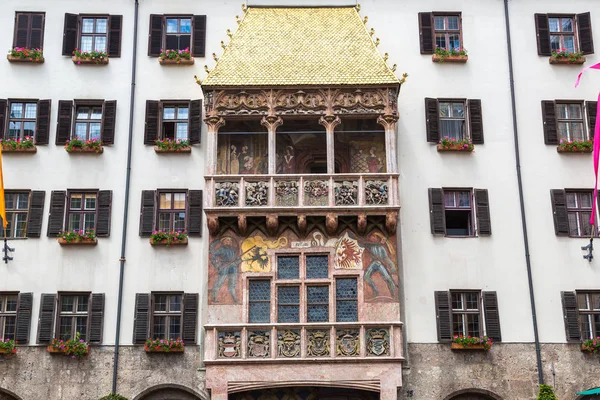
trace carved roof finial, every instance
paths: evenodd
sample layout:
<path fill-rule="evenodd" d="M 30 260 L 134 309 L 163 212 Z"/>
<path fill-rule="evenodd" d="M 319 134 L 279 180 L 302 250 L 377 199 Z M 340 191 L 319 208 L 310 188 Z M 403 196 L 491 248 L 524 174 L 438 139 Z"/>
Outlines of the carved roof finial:
<path fill-rule="evenodd" d="M 360 12 L 361 8 L 361 5 L 357 3 L 356 7 L 355 7 L 358 12 Z"/>
<path fill-rule="evenodd" d="M 231 38 L 233 35 L 230 29 L 227 29 L 226 32 L 227 35 Z"/>
<path fill-rule="evenodd" d="M 397 64 L 393 64 L 393 65 L 391 69 L 392 72 L 395 72 L 396 68 L 397 68 Z"/>
<path fill-rule="evenodd" d="M 194 74 L 194 78 L 197 84 L 200 85 L 201 83 L 200 79 L 195 75 Z"/>
<path fill-rule="evenodd" d="M 218 61 L 218 57 L 217 57 L 216 53 L 212 53 L 213 59 L 216 61 Z"/>
<path fill-rule="evenodd" d="M 407 76 L 408 78 L 408 73 L 404 73 L 403 72 L 402 77 L 400 81 L 400 84 L 403 84 L 406 80 Z"/>
<path fill-rule="evenodd" d="M 235 16 L 236 20 L 236 23 L 239 25 L 241 22 L 241 20 L 238 15 Z"/>
<path fill-rule="evenodd" d="M 375 43 L 376 48 L 380 43 L 380 39 L 377 37 Z"/>
<path fill-rule="evenodd" d="M 225 49 L 226 49 L 226 45 L 225 45 L 224 41 L 221 41 L 220 43 L 222 48 Z"/>
<path fill-rule="evenodd" d="M 388 53 L 384 53 L 384 58 L 383 56 L 384 61 L 387 61 L 389 57 L 389 54 Z"/>
<path fill-rule="evenodd" d="M 241 6 L 243 12 L 246 13 L 247 9 L 247 7 L 245 3 L 244 2 Z"/>
<path fill-rule="evenodd" d="M 204 65 L 204 69 L 206 73 L 209 73 L 210 71 L 207 65 Z"/>
<path fill-rule="evenodd" d="M 363 22 L 365 25 L 368 21 L 368 16 L 365 16 L 363 20 Z"/>
<path fill-rule="evenodd" d="M 371 28 L 369 32 L 370 36 L 372 36 L 376 33 L 375 32 L 374 28 Z"/>

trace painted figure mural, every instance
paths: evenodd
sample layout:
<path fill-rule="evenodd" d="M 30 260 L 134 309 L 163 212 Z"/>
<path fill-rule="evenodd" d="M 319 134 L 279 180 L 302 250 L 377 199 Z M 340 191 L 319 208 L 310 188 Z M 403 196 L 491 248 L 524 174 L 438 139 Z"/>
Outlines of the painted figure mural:
<path fill-rule="evenodd" d="M 385 172 L 385 149 L 382 142 L 376 141 L 352 141 L 350 144 L 350 172 L 357 173 L 380 173 Z"/>
<path fill-rule="evenodd" d="M 295 174 L 296 172 L 296 161 L 294 153 L 294 148 L 291 146 L 287 146 L 285 149 L 285 154 L 283 157 L 282 173 L 285 174 Z"/>
<path fill-rule="evenodd" d="M 394 300 L 397 296 L 398 287 L 392 276 L 398 272 L 396 264 L 389 255 L 395 256 L 395 252 L 393 247 L 385 236 L 378 232 L 372 234 L 368 241 L 362 242 L 365 248 L 365 252 L 369 256 L 371 260 L 366 269 L 364 276 L 365 283 L 371 288 L 373 297 L 376 298 L 380 296 L 380 291 L 374 280 L 374 276 L 379 276 L 385 283 L 389 291 L 389 296 Z"/>
<path fill-rule="evenodd" d="M 239 267 L 241 260 L 239 256 L 239 250 L 237 244 L 237 240 L 230 236 L 224 236 L 211 242 L 209 253 L 210 264 L 216 269 L 216 275 L 210 288 L 210 299 L 213 304 L 229 302 L 229 299 L 222 299 L 229 296 L 232 303 L 237 303 L 237 283 L 239 271 Z M 226 295 L 220 295 L 221 288 L 223 288 L 226 281 L 228 281 Z"/>
<path fill-rule="evenodd" d="M 241 174 L 262 174 L 267 173 L 268 167 L 268 160 L 266 140 L 266 135 L 235 135 L 223 134 L 218 137 L 219 143 L 217 157 L 218 174 L 230 174 L 234 175 Z"/>

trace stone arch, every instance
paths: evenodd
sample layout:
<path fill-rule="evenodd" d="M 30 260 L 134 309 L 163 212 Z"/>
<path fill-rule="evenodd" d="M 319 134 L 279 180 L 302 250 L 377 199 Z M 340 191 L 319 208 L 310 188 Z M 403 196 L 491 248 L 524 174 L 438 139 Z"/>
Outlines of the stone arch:
<path fill-rule="evenodd" d="M 185 386 L 176 384 L 159 384 L 146 389 L 137 395 L 133 400 L 206 400 L 209 398 L 203 393 L 199 393 Z"/>
<path fill-rule="evenodd" d="M 21 400 L 23 399 L 12 392 L 6 389 L 0 388 L 0 400 Z"/>
<path fill-rule="evenodd" d="M 482 389 L 470 388 L 456 391 L 444 398 L 444 400 L 502 400 L 502 398 L 494 393 L 488 390 Z"/>

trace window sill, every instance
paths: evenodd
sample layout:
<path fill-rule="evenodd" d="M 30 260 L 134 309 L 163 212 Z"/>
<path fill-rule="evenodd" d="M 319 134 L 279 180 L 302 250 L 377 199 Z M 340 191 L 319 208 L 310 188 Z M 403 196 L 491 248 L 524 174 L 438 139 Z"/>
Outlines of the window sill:
<path fill-rule="evenodd" d="M 103 147 L 98 148 L 100 149 L 88 148 L 80 148 L 78 147 L 76 148 L 69 149 L 65 148 L 65 150 L 69 153 L 73 153 L 102 154 L 103 152 Z"/>
<path fill-rule="evenodd" d="M 437 54 L 433 54 L 432 59 L 433 62 L 438 63 L 466 63 L 468 60 L 468 55 L 451 55 L 444 57 L 441 56 Z"/>
<path fill-rule="evenodd" d="M 445 146 L 441 144 L 437 144 L 437 151 L 440 152 L 450 152 L 448 151 L 456 152 L 460 152 L 471 153 L 474 151 L 474 147 L 470 149 L 468 147 L 466 148 L 462 145 L 457 144 L 453 144 L 448 146 Z"/>
<path fill-rule="evenodd" d="M 195 61 L 193 57 L 189 59 L 182 58 L 178 59 L 163 59 L 159 58 L 158 60 L 160 65 L 193 65 Z"/>
<path fill-rule="evenodd" d="M 14 148 L 7 146 L 2 146 L 2 153 L 35 153 L 37 152 L 37 148 L 36 146 L 29 148 Z"/>
<path fill-rule="evenodd" d="M 57 349 L 51 346 L 47 346 L 46 349 L 47 352 L 51 354 L 65 354 L 65 350 L 61 349 Z M 85 355 L 87 358 L 89 351 L 89 344 L 87 347 L 87 351 Z"/>
<path fill-rule="evenodd" d="M 153 246 L 164 246 L 183 245 L 187 245 L 188 243 L 188 238 L 185 239 L 171 242 L 172 243 L 168 244 L 166 239 L 160 240 L 162 241 L 155 242 L 154 243 L 152 239 L 149 239 L 150 244 Z"/>
<path fill-rule="evenodd" d="M 72 60 L 74 64 L 78 65 L 82 64 L 105 65 L 109 64 L 109 59 L 107 58 L 97 59 L 85 58 L 81 58 L 76 56 L 72 56 Z"/>
<path fill-rule="evenodd" d="M 68 242 L 66 240 L 62 238 L 58 238 L 58 242 L 61 246 L 68 245 L 97 245 L 97 239 L 95 238 L 92 240 L 81 240 L 81 239 Z"/>
<path fill-rule="evenodd" d="M 571 61 L 569 58 L 561 57 L 563 58 L 550 57 L 549 59 L 549 63 L 552 64 L 562 64 L 579 65 L 584 64 L 586 61 L 586 57 L 582 56 L 580 56 L 575 61 Z"/>
<path fill-rule="evenodd" d="M 161 347 L 159 348 L 150 348 L 146 346 L 144 346 L 144 351 L 147 353 L 182 353 L 184 352 L 184 347 L 178 348 L 165 349 Z"/>
<path fill-rule="evenodd" d="M 157 146 L 154 146 L 154 149 L 156 153 L 191 153 L 192 149 L 191 146 L 186 147 L 179 149 L 163 149 Z"/>
<path fill-rule="evenodd" d="M 39 64 L 44 63 L 44 58 L 42 57 L 39 59 L 34 59 L 30 57 L 24 58 L 19 57 L 8 54 L 7 56 L 7 60 L 12 63 L 32 63 Z"/>
<path fill-rule="evenodd" d="M 593 149 L 592 148 L 578 149 L 577 150 L 573 149 L 567 149 L 563 147 L 559 146 L 557 148 L 557 152 L 560 153 L 592 153 Z"/>
<path fill-rule="evenodd" d="M 489 351 L 485 349 L 483 344 L 480 344 L 468 346 L 464 346 L 458 343 L 451 343 L 451 350 L 456 351 Z"/>

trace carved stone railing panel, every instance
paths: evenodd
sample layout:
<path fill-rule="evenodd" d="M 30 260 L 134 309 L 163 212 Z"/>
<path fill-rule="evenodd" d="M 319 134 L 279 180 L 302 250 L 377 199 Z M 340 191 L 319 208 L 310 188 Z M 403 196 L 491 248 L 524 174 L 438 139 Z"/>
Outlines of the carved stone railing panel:
<path fill-rule="evenodd" d="M 282 207 L 293 207 L 299 205 L 299 181 L 293 180 L 283 180 L 279 181 L 275 181 L 276 205 Z"/>
<path fill-rule="evenodd" d="M 358 181 L 336 181 L 334 185 L 335 189 L 334 196 L 335 194 L 335 206 L 349 206 L 358 205 Z"/>
<path fill-rule="evenodd" d="M 239 205 L 239 183 L 235 182 L 219 182 L 215 184 L 215 205 L 218 207 L 235 207 Z"/>
<path fill-rule="evenodd" d="M 250 207 L 259 206 L 268 206 L 268 201 L 269 183 L 264 181 L 259 181 L 257 182 L 245 182 L 245 205 Z"/>
<path fill-rule="evenodd" d="M 365 197 L 367 205 L 387 205 L 389 201 L 389 188 L 388 181 L 376 180 L 366 180 L 365 185 Z"/>
<path fill-rule="evenodd" d="M 304 184 L 304 205 L 311 206 L 327 206 L 329 202 L 329 182 L 326 180 L 307 180 Z"/>
<path fill-rule="evenodd" d="M 209 324 L 205 326 L 207 332 L 206 341 L 206 362 L 241 362 L 262 359 L 282 360 L 331 359 L 341 360 L 362 358 L 398 360 L 402 359 L 402 324 L 398 322 L 358 322 L 354 323 L 305 323 L 285 324 L 281 323 L 265 324 L 221 325 Z"/>

